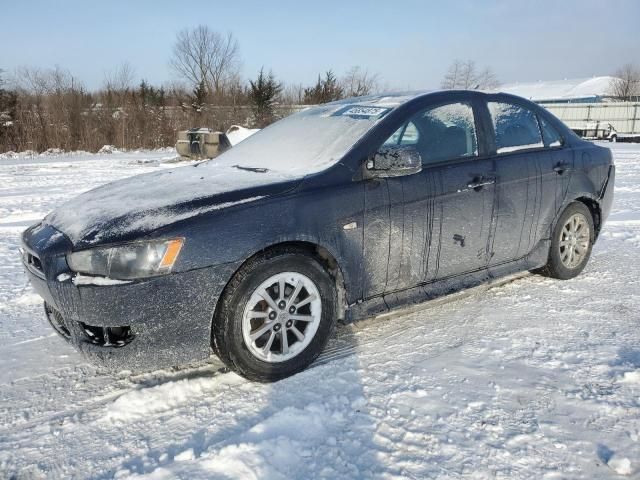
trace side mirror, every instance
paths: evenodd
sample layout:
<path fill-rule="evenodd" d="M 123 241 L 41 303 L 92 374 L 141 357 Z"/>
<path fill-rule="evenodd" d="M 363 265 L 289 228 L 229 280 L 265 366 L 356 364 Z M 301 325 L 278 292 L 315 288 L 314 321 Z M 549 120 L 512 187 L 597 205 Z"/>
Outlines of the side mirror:
<path fill-rule="evenodd" d="M 366 162 L 366 169 L 369 176 L 379 178 L 403 176 L 418 173 L 422 170 L 422 160 L 420 155 L 416 149 L 412 146 L 383 146 L 375 155 Z"/>

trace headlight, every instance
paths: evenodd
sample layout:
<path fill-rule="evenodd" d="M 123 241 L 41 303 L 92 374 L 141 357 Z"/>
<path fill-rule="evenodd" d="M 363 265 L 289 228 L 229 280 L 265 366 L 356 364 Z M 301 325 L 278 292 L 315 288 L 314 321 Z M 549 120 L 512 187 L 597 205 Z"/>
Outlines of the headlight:
<path fill-rule="evenodd" d="M 181 239 L 147 241 L 130 243 L 111 247 L 97 248 L 74 252 L 67 255 L 67 262 L 71 270 L 76 272 L 102 276 L 114 279 L 127 280 L 162 275 L 170 272 L 177 259 L 185 239 Z"/>

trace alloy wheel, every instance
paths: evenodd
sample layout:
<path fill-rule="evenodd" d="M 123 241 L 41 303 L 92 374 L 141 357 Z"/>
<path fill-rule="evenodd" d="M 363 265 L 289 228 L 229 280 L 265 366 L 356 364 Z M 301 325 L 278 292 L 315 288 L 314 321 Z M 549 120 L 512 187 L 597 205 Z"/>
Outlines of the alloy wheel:
<path fill-rule="evenodd" d="M 321 320 L 322 306 L 320 295 L 317 287 L 311 279 L 301 273 L 293 272 L 282 272 L 267 279 L 254 290 L 244 310 L 242 322 L 242 332 L 245 344 L 251 353 L 260 360 L 270 363 L 275 363 L 289 360 L 303 351 L 314 338 Z"/>
<path fill-rule="evenodd" d="M 587 256 L 589 250 L 590 236 L 590 229 L 588 221 L 582 213 L 574 213 L 566 222 L 561 231 L 559 242 L 560 257 L 561 261 L 566 268 L 573 269 L 579 266 Z"/>

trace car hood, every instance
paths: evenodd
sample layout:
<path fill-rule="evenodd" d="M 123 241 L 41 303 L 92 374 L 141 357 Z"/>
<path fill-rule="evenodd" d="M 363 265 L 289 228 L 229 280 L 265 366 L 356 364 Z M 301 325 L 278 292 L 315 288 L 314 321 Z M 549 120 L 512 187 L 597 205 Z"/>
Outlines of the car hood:
<path fill-rule="evenodd" d="M 249 171 L 213 162 L 206 162 L 200 164 L 147 173 L 110 183 L 84 193 L 65 203 L 45 217 L 44 222 L 63 232 L 76 247 L 129 239 L 145 234 L 164 226 L 199 215 L 258 200 L 291 190 L 296 187 L 302 178 L 270 171 Z"/>

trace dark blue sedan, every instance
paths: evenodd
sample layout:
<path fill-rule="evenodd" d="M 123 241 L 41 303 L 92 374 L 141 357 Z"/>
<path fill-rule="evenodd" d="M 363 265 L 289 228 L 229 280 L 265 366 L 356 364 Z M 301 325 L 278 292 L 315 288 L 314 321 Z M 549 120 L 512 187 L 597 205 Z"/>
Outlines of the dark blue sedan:
<path fill-rule="evenodd" d="M 230 367 L 250 379 L 269 382 L 296 373 L 310 364 L 320 353 L 338 321 L 349 322 L 422 301 L 499 276 L 527 269 L 564 280 L 580 274 L 611 208 L 615 172 L 610 151 L 582 140 L 544 109 L 516 96 L 465 91 L 444 91 L 354 98 L 310 108 L 273 124 L 215 159 L 195 165 L 138 176 L 96 188 L 66 203 L 23 233 L 23 261 L 35 290 L 44 298 L 46 315 L 56 331 L 94 361 L 111 368 L 144 369 L 175 365 L 208 357 L 213 351 Z"/>

